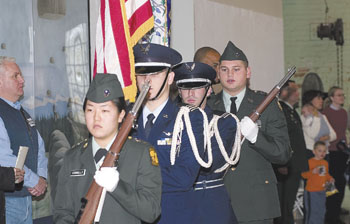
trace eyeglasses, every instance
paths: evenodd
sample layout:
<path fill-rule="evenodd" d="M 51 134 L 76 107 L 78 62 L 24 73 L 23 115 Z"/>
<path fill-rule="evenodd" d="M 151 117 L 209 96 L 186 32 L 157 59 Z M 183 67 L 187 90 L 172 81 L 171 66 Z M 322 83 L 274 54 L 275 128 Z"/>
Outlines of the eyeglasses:
<path fill-rule="evenodd" d="M 346 95 L 343 94 L 337 94 L 333 96 L 343 97 Z"/>

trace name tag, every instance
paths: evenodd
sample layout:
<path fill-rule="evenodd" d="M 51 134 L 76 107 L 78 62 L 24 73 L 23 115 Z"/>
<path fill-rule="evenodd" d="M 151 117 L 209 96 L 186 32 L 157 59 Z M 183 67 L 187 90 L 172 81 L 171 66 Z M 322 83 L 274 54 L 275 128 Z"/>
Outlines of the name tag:
<path fill-rule="evenodd" d="M 33 119 L 31 118 L 27 118 L 27 123 L 28 123 L 30 127 L 34 127 L 35 125 L 35 123 Z"/>
<path fill-rule="evenodd" d="M 162 139 L 161 139 L 157 141 L 157 145 L 171 145 L 172 141 L 172 138 L 164 138 Z"/>
<path fill-rule="evenodd" d="M 85 176 L 86 172 L 86 169 L 81 169 L 77 170 L 72 170 L 70 174 L 71 178 L 73 176 Z"/>

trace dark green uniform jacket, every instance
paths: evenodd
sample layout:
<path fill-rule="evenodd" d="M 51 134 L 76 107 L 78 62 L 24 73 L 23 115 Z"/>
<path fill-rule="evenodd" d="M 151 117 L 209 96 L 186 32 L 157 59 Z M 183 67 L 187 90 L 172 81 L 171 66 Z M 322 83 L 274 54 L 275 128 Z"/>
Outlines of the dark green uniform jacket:
<path fill-rule="evenodd" d="M 139 224 L 143 220 L 147 222 L 153 222 L 160 214 L 161 188 L 161 176 L 159 166 L 151 164 L 157 159 L 150 157 L 150 151 L 154 152 L 149 144 L 128 139 L 124 145 L 119 158 L 119 163 L 118 170 L 120 174 L 120 179 L 116 189 L 112 192 L 107 192 L 100 221 L 100 224 L 118 223 L 125 224 Z M 54 223 L 73 223 L 80 209 L 81 205 L 80 200 L 87 192 L 92 181 L 96 170 L 92 152 L 92 142 L 91 139 L 80 144 L 66 153 L 62 167 L 59 173 L 57 192 L 54 207 Z M 82 171 L 86 174 L 81 175 Z M 79 172 L 71 172 L 73 171 L 81 171 Z"/>
<path fill-rule="evenodd" d="M 280 215 L 280 210 L 276 178 L 271 163 L 284 164 L 288 162 L 291 153 L 289 145 L 289 140 L 285 118 L 275 99 L 268 107 L 257 122 L 259 129 L 257 140 L 255 144 L 252 144 L 247 140 L 243 143 L 241 151 L 240 160 L 237 166 L 229 169 L 225 177 L 224 182 L 230 196 L 233 209 L 239 222 L 258 220 L 271 219 Z M 238 118 L 241 119 L 245 116 L 249 116 L 267 95 L 260 92 L 255 92 L 247 88 L 245 95 L 237 113 Z M 225 111 L 223 100 L 223 94 L 221 91 L 219 94 L 211 96 L 207 104 L 214 110 Z"/>

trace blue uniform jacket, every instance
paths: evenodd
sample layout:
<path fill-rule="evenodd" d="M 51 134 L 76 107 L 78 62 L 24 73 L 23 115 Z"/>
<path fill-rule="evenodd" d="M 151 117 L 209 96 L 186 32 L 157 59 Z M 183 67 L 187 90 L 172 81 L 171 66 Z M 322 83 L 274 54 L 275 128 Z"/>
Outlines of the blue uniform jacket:
<path fill-rule="evenodd" d="M 148 138 L 145 138 L 142 115 L 138 118 L 138 128 L 134 136 L 148 142 L 154 146 L 156 150 L 162 175 L 162 186 L 161 217 L 159 223 L 173 224 L 184 223 L 182 224 L 191 223 L 191 220 L 193 209 L 196 204 L 191 197 L 193 197 L 192 190 L 199 173 L 200 167 L 194 156 L 188 137 L 186 127 L 182 134 L 180 151 L 177 155 L 175 165 L 170 165 L 170 153 L 173 129 L 179 107 L 169 99 L 166 105 L 156 119 Z M 201 157 L 203 158 L 204 154 L 203 147 L 204 140 L 203 131 L 203 118 L 198 109 L 190 113 L 190 118 L 193 130 Z"/>
<path fill-rule="evenodd" d="M 229 224 L 238 223 L 231 205 L 231 201 L 223 182 L 225 171 L 218 173 L 214 173 L 215 170 L 222 167 L 226 162 L 220 151 L 216 138 L 213 136 L 211 139 L 213 158 L 213 165 L 209 168 L 201 168 L 199 176 L 196 181 L 197 183 L 192 190 L 193 196 L 198 203 L 192 215 L 193 218 L 192 223 L 210 224 L 214 223 Z M 228 154 L 230 156 L 235 137 L 237 124 L 234 118 L 230 116 L 219 119 L 218 126 L 223 143 Z M 207 106 L 205 109 L 209 122 L 213 117 L 213 111 Z"/>

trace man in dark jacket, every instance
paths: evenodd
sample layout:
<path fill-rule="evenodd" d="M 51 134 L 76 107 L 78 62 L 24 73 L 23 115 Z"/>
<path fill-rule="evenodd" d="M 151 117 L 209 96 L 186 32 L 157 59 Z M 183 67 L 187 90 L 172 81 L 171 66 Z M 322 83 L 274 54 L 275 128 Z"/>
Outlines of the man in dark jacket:
<path fill-rule="evenodd" d="M 306 171 L 308 168 L 307 154 L 305 141 L 300 118 L 295 108 L 296 105 L 299 101 L 299 92 L 298 87 L 295 82 L 290 80 L 281 88 L 280 97 L 280 103 L 283 109 L 287 123 L 288 131 L 291 147 L 293 151 L 292 157 L 288 163 L 284 165 L 276 166 L 275 170 L 278 182 L 278 188 L 281 206 L 281 217 L 275 220 L 275 223 L 288 224 L 294 224 L 293 211 L 296 196 L 301 178 L 301 172 Z"/>

